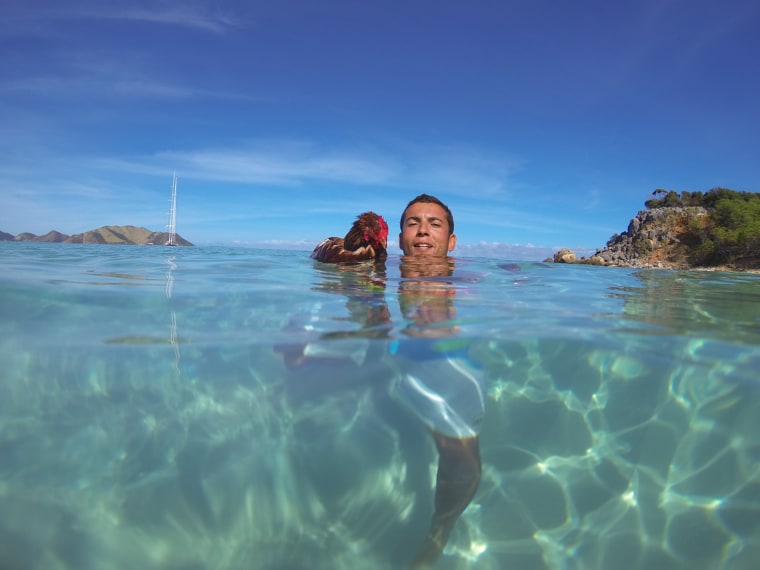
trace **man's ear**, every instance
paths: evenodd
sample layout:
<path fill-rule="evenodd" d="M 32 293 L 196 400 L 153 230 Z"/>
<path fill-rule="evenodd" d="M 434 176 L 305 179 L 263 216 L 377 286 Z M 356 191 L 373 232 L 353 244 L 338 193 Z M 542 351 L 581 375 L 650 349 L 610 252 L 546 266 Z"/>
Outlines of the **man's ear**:
<path fill-rule="evenodd" d="M 450 252 L 454 250 L 456 246 L 456 236 L 457 235 L 453 234 L 449 236 L 448 251 Z"/>

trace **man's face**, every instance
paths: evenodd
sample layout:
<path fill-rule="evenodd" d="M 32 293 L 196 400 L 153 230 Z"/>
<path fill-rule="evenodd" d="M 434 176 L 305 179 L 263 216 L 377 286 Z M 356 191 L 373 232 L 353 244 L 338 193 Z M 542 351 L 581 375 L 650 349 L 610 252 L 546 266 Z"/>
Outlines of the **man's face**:
<path fill-rule="evenodd" d="M 449 228 L 445 211 L 440 205 L 433 203 L 417 202 L 406 208 L 401 232 L 399 236 L 399 244 L 405 255 L 412 256 L 446 256 L 448 252 L 453 250 L 456 244 L 456 235 L 449 235 Z"/>

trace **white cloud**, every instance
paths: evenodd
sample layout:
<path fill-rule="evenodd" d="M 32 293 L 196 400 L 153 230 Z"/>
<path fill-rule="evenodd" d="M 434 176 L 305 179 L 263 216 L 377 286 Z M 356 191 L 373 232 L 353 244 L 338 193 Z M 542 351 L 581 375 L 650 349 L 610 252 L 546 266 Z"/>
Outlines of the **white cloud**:
<path fill-rule="evenodd" d="M 156 7 L 154 2 L 144 7 L 137 7 L 129 6 L 111 11 L 98 13 L 96 17 L 103 18 L 130 20 L 196 29 L 220 34 L 225 33 L 230 29 L 240 27 L 241 23 L 234 17 L 200 5 L 187 2 L 179 3 L 159 3 Z"/>
<path fill-rule="evenodd" d="M 308 142 L 278 139 L 248 142 L 238 146 L 162 151 L 151 156 L 115 161 L 103 161 L 103 164 L 133 170 L 153 170 L 156 165 L 172 164 L 186 176 L 199 179 L 250 184 L 263 184 L 293 186 L 315 181 L 342 183 L 363 186 L 371 185 L 400 189 L 414 189 L 424 192 L 486 198 L 505 197 L 508 191 L 505 184 L 510 172 L 509 160 L 468 156 L 464 150 L 458 152 L 449 148 L 420 150 L 418 155 L 405 155 L 405 149 L 394 148 L 390 150 L 325 148 Z"/>
<path fill-rule="evenodd" d="M 48 21 L 51 29 L 57 29 L 56 22 L 63 20 L 105 20 L 142 22 L 197 30 L 219 34 L 241 27 L 246 23 L 240 17 L 229 11 L 222 11 L 217 3 L 210 3 L 199 1 L 172 2 L 167 0 L 159 1 L 112 0 L 108 2 L 97 0 L 72 0 L 65 2 L 30 0 L 19 2 L 6 1 L 9 5 L 5 7 L 5 25 L 0 28 L 5 33 L 16 35 L 42 35 L 46 30 Z"/>

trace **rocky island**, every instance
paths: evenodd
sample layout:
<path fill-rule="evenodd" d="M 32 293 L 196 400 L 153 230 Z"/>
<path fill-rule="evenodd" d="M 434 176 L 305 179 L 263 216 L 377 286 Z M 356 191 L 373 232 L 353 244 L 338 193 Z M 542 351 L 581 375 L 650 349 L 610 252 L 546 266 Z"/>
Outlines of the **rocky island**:
<path fill-rule="evenodd" d="M 41 236 L 26 232 L 14 235 L 0 231 L 0 241 L 23 241 L 76 244 L 108 244 L 131 245 L 163 245 L 167 243 L 170 234 L 166 232 L 155 232 L 142 227 L 128 226 L 103 226 L 103 227 L 78 234 L 68 235 L 53 230 Z M 176 245 L 189 246 L 194 245 L 176 233 L 174 240 Z"/>
<path fill-rule="evenodd" d="M 546 261 L 638 268 L 694 269 L 698 268 L 740 271 L 760 271 L 760 193 L 740 192 L 716 187 L 707 192 L 678 192 L 658 189 L 653 192 L 653 198 L 645 202 L 646 209 L 639 212 L 630 222 L 626 231 L 612 236 L 604 248 L 597 250 L 591 257 L 579 259 L 570 249 L 562 249 Z"/>

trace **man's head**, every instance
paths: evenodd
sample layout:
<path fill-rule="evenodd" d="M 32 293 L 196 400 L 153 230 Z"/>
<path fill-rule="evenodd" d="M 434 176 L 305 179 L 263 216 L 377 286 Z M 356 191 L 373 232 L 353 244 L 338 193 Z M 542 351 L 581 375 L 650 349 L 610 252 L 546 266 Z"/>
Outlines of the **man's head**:
<path fill-rule="evenodd" d="M 445 256 L 455 248 L 456 240 L 453 216 L 449 208 L 436 197 L 425 194 L 421 194 L 409 202 L 401 217 L 400 225 L 399 244 L 405 255 L 413 256 L 417 255 L 438 256 Z"/>

